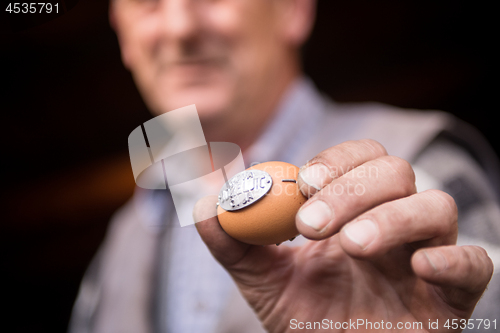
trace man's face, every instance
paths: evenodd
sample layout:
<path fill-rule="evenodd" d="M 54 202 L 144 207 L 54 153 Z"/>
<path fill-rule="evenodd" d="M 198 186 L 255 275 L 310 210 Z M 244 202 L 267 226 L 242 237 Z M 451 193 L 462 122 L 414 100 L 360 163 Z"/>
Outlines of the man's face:
<path fill-rule="evenodd" d="M 285 28 L 282 0 L 114 0 L 111 11 L 111 19 L 119 38 L 124 63 L 130 69 L 143 96 L 154 113 L 161 113 L 191 104 L 196 104 L 201 117 L 206 119 L 228 115 L 241 105 L 262 96 L 276 78 L 290 54 L 290 50 L 296 48 L 285 33 Z"/>

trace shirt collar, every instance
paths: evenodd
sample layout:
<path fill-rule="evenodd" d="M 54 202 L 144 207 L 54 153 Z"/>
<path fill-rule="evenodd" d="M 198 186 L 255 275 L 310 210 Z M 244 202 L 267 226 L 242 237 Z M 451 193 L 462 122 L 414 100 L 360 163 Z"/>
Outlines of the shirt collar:
<path fill-rule="evenodd" d="M 276 113 L 266 127 L 255 143 L 250 146 L 245 154 L 245 161 L 247 167 L 256 163 L 277 160 L 295 164 L 302 164 L 306 161 L 299 161 L 295 155 L 296 149 L 310 139 L 314 130 L 319 123 L 324 107 L 324 101 L 318 93 L 312 81 L 305 77 L 301 77 L 292 83 L 281 102 Z"/>

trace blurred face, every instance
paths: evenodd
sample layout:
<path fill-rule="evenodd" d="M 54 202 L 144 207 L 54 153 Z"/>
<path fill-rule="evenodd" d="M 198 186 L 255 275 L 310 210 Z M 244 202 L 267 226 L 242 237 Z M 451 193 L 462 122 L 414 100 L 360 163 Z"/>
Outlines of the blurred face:
<path fill-rule="evenodd" d="M 216 118 L 237 113 L 237 109 L 266 97 L 281 77 L 297 75 L 297 50 L 308 32 L 308 24 L 302 24 L 303 29 L 297 29 L 295 12 L 291 5 L 296 0 L 115 0 L 110 8 L 111 21 L 119 38 L 124 64 L 130 69 L 139 88 L 149 107 L 157 114 L 195 103 L 201 118 Z"/>

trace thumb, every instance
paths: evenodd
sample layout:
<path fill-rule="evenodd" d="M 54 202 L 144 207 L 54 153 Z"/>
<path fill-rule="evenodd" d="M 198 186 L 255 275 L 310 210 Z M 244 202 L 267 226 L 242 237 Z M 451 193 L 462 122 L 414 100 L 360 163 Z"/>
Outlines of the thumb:
<path fill-rule="evenodd" d="M 280 256 L 280 252 L 286 251 L 287 247 L 265 246 L 249 245 L 235 239 L 230 236 L 223 230 L 218 221 L 216 210 L 217 196 L 206 196 L 199 200 L 195 205 L 193 212 L 194 221 L 200 221 L 195 224 L 198 232 L 212 254 L 233 277 L 237 283 L 250 284 L 254 284 L 255 279 L 261 279 L 262 275 L 266 275 L 271 271 L 276 260 Z"/>
<path fill-rule="evenodd" d="M 243 243 L 231 237 L 223 230 L 218 221 L 216 208 L 217 196 L 213 195 L 204 197 L 197 202 L 193 210 L 193 217 L 195 221 L 200 221 L 195 224 L 196 228 L 202 239 L 213 255 L 224 267 L 233 265 L 239 262 L 245 256 L 251 245 Z"/>

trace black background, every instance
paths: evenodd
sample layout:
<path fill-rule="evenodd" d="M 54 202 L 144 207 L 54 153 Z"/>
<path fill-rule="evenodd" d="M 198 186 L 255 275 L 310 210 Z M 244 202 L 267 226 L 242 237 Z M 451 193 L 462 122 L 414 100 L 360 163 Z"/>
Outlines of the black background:
<path fill-rule="evenodd" d="M 68 12 L 34 27 L 3 15 L 1 26 L 1 132 L 2 166 L 0 248 L 4 309 L 2 325 L 6 332 L 64 332 L 81 277 L 104 235 L 109 217 L 132 193 L 134 184 L 127 153 L 127 136 L 134 128 L 151 118 L 128 73 L 121 64 L 116 37 L 109 27 L 106 0 L 66 1 Z M 496 151 L 500 150 L 500 137 L 496 128 L 494 94 L 497 88 L 493 76 L 493 43 L 497 41 L 489 15 L 494 9 L 480 2 L 440 1 L 359 1 L 319 0 L 318 19 L 313 36 L 304 49 L 304 68 L 322 90 L 338 101 L 379 101 L 403 107 L 446 110 L 471 123 L 483 132 Z"/>

